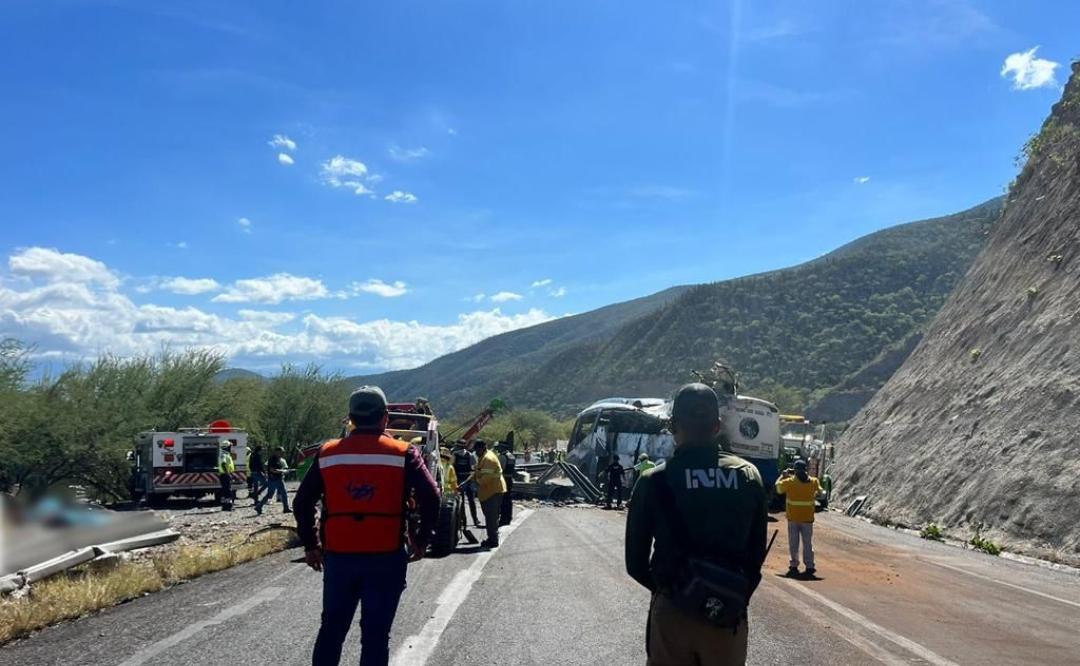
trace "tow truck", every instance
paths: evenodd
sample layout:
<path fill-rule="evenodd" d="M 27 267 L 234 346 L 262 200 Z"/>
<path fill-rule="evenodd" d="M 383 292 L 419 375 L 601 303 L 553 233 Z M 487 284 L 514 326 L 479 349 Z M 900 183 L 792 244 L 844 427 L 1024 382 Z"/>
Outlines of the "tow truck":
<path fill-rule="evenodd" d="M 219 492 L 221 488 L 217 470 L 223 442 L 230 441 L 236 469 L 231 475 L 233 488 L 245 486 L 247 481 L 246 452 L 248 435 L 244 430 L 233 427 L 228 421 L 218 420 L 206 426 L 185 428 L 175 431 L 145 431 L 137 434 L 134 448 L 128 455 L 133 467 L 129 483 L 130 498 L 137 503 L 143 500 L 155 507 L 163 506 L 170 496 L 179 496 L 198 499 L 208 494 Z"/>
<path fill-rule="evenodd" d="M 387 404 L 388 418 L 387 435 L 411 444 L 419 449 L 424 463 L 435 480 L 440 493 L 440 503 L 435 536 L 430 548 L 432 556 L 444 556 L 453 552 L 463 534 L 471 543 L 476 541 L 466 530 L 465 508 L 456 487 L 452 487 L 440 464 L 440 437 L 438 420 L 425 401 L 419 400 L 415 403 L 391 403 Z M 453 430 L 450 435 L 468 426 L 461 439 L 472 441 L 503 405 L 502 401 L 495 400 L 476 417 L 462 426 Z M 324 441 L 302 449 L 297 466 L 300 479 L 308 471 Z M 418 517 L 413 513 L 408 521 L 411 529 L 418 526 Z M 341 438 L 347 435 L 347 427 L 343 427 Z M 410 541 L 416 541 L 410 532 Z"/>
<path fill-rule="evenodd" d="M 832 478 L 828 471 L 832 453 L 832 446 L 824 443 L 825 428 L 821 423 L 820 436 L 815 436 L 815 426 L 803 415 L 780 414 L 782 450 L 781 455 L 781 468 L 789 467 L 791 462 L 799 458 L 807 461 L 809 474 L 819 478 L 822 487 L 816 498 L 819 507 L 826 509 L 831 498 Z"/>

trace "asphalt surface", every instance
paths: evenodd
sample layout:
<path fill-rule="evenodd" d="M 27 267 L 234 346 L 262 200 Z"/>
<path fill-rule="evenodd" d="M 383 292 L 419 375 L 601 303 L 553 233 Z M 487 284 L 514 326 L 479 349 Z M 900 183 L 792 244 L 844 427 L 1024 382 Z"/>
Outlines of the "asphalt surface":
<path fill-rule="evenodd" d="M 923 541 L 917 537 L 831 514 L 820 518 L 816 534 L 819 581 L 785 579 L 786 551 L 784 521 L 769 524 L 781 533 L 767 563 L 764 581 L 751 606 L 750 664 L 1070 664 L 1080 658 L 1080 576 L 1071 571 L 1057 571 Z M 410 566 L 409 581 L 394 628 L 391 650 L 396 664 L 644 664 L 644 625 L 650 597 L 625 575 L 622 562 L 623 513 L 589 508 L 537 507 L 527 513 L 519 509 L 517 523 L 500 548 L 487 554 L 465 549 L 446 558 L 425 560 Z M 40 664 L 179 665 L 210 664 L 307 664 L 319 617 L 321 577 L 295 561 L 301 553 L 292 550 L 148 596 L 89 617 L 56 626 L 0 649 L 0 664 L 27 666 Z M 342 663 L 358 663 L 359 629 L 351 632 Z"/>

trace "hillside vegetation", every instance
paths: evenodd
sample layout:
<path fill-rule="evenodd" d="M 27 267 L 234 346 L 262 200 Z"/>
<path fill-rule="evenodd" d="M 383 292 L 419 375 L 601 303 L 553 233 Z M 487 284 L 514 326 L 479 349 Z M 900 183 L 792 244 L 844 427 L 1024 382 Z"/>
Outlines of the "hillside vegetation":
<path fill-rule="evenodd" d="M 221 417 L 250 432 L 252 442 L 284 446 L 291 454 L 299 447 L 337 434 L 349 391 L 338 376 L 327 376 L 314 367 L 300 369 L 287 366 L 273 378 L 218 380 L 225 360 L 214 353 L 199 351 L 122 359 L 104 356 L 89 364 L 74 366 L 56 376 L 28 383 L 30 368 L 26 349 L 14 339 L 0 342 L 0 492 L 35 495 L 57 486 L 80 485 L 93 497 L 109 500 L 126 498 L 130 467 L 126 458 L 137 432 L 150 429 L 167 430 L 204 425 Z"/>
<path fill-rule="evenodd" d="M 623 324 L 669 303 L 686 291 L 689 287 L 674 287 L 650 296 L 611 305 L 587 312 L 489 338 L 457 352 L 446 355 L 415 369 L 349 378 L 351 385 L 374 384 L 384 388 L 392 400 L 407 400 L 419 396 L 431 397 L 440 413 L 467 413 L 486 405 L 492 398 L 510 395 L 523 372 L 540 366 L 563 353 L 580 345 L 607 339 Z"/>
<path fill-rule="evenodd" d="M 1080 279 L 1080 64 L 1074 64 L 1072 77 L 1039 134 L 1026 146 L 1027 162 L 1010 193 L 1005 212 L 969 273 L 958 285 L 912 355 L 862 411 L 837 446 L 836 487 L 843 499 L 868 494 L 867 512 L 874 517 L 912 525 L 933 523 L 968 536 L 986 537 L 1009 548 L 1080 563 L 1080 449 L 1076 434 L 1080 429 L 1080 315 L 1077 310 Z"/>
<path fill-rule="evenodd" d="M 498 396 L 518 405 L 543 409 L 566 416 L 593 400 L 610 395 L 665 395 L 690 378 L 690 369 L 708 367 L 715 358 L 723 358 L 737 368 L 748 391 L 778 400 L 786 409 L 801 409 L 903 342 L 931 320 L 978 251 L 1001 209 L 1000 198 L 958 214 L 897 226 L 857 240 L 811 262 L 784 270 L 666 292 L 637 302 L 633 317 L 623 304 L 493 338 L 415 369 L 350 381 L 380 383 L 394 393 L 428 395 L 443 409 L 457 409 Z M 872 394 L 872 390 L 855 405 L 845 402 L 848 417 Z M 576 335 L 562 333 L 572 323 Z M 609 314 L 618 312 L 622 321 L 614 322 Z M 706 260 L 723 261 L 722 253 Z M 888 376 L 875 379 L 878 387 Z"/>

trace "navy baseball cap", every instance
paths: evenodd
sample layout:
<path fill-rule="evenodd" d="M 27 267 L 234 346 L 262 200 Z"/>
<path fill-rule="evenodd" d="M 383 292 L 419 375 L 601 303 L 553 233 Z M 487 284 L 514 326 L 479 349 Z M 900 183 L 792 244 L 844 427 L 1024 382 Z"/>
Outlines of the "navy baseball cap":
<path fill-rule="evenodd" d="M 807 467 L 807 462 L 802 459 L 796 459 L 793 464 L 795 469 L 801 469 L 805 470 Z"/>
<path fill-rule="evenodd" d="M 709 425 L 720 421 L 720 416 L 718 399 L 713 389 L 702 383 L 690 383 L 678 389 L 674 396 L 671 417 L 672 422 Z"/>
<path fill-rule="evenodd" d="M 349 416 L 355 420 L 368 421 L 382 416 L 387 410 L 387 402 L 386 397 L 382 389 L 376 386 L 362 386 L 354 391 L 349 397 Z"/>

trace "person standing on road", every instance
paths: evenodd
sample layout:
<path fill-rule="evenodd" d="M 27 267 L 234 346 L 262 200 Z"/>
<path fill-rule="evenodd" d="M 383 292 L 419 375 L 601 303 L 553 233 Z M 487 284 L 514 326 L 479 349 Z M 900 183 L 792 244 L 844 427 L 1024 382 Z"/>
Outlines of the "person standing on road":
<path fill-rule="evenodd" d="M 635 476 L 635 485 L 644 473 L 646 471 L 655 467 L 657 465 L 652 462 L 648 454 L 643 452 L 638 455 L 638 463 L 634 466 Z"/>
<path fill-rule="evenodd" d="M 611 510 L 613 497 L 616 500 L 618 508 L 621 510 L 623 486 L 623 476 L 625 472 L 625 468 L 620 463 L 617 455 L 614 455 L 606 470 L 607 483 L 606 486 L 606 508 Z"/>
<path fill-rule="evenodd" d="M 294 502 L 298 534 L 305 551 L 305 563 L 316 571 L 323 571 L 323 599 L 321 623 L 312 654 L 312 666 L 336 666 L 358 605 L 361 609 L 361 666 L 384 666 L 388 664 L 390 634 L 400 597 L 406 586 L 406 563 L 422 558 L 435 530 L 439 507 L 438 487 L 424 464 L 419 449 L 385 435 L 388 418 L 386 397 L 380 388 L 366 385 L 353 392 L 349 400 L 349 415 L 356 429 L 346 437 L 324 443 L 298 490 Z M 412 554 L 406 550 L 407 497 L 415 497 L 420 520 Z M 324 503 L 320 532 L 316 527 L 315 511 L 320 499 Z"/>
<path fill-rule="evenodd" d="M 490 548 L 498 547 L 499 543 L 498 529 L 503 497 L 506 493 L 506 488 L 501 466 L 498 458 L 494 452 L 488 450 L 486 443 L 482 440 L 477 440 L 474 446 L 477 456 L 476 466 L 472 474 L 463 484 L 475 480 L 478 486 L 478 496 L 484 516 L 488 537 L 481 543 L 481 547 Z"/>
<path fill-rule="evenodd" d="M 646 634 L 647 663 L 653 666 L 692 664 L 744 664 L 747 652 L 748 628 L 747 605 L 761 578 L 760 570 L 766 555 L 766 495 L 758 469 L 745 460 L 722 450 L 716 441 L 721 425 L 717 396 L 711 387 L 698 383 L 685 385 L 675 394 L 670 423 L 677 447 L 670 459 L 645 472 L 633 489 L 625 535 L 625 557 L 627 573 L 653 594 Z M 708 589 L 710 594 L 696 597 L 693 590 Z"/>
<path fill-rule="evenodd" d="M 467 479 L 472 477 L 476 462 L 476 455 L 468 449 L 465 440 L 457 441 L 457 443 L 453 451 L 455 472 L 458 479 Z M 475 482 L 462 482 L 462 492 L 467 501 L 474 526 L 480 527 L 476 504 Z"/>
<path fill-rule="evenodd" d="M 265 474 L 265 466 L 262 454 L 262 446 L 257 444 L 253 446 L 248 462 L 249 480 L 249 492 L 248 497 L 257 501 L 260 492 L 267 487 L 267 482 Z"/>
<path fill-rule="evenodd" d="M 232 455 L 232 442 L 226 439 L 221 439 L 219 461 L 217 468 L 220 486 L 219 495 L 219 500 L 223 511 L 232 511 L 234 502 L 233 498 L 232 481 L 231 475 L 235 472 L 235 461 Z"/>
<path fill-rule="evenodd" d="M 451 450 L 447 447 L 440 447 L 440 464 L 444 481 L 444 486 L 441 492 L 455 492 L 459 485 L 455 469 L 453 463 L 453 456 Z"/>
<path fill-rule="evenodd" d="M 516 458 L 510 444 L 503 442 L 497 446 L 499 461 L 502 468 L 502 474 L 505 487 L 499 517 L 499 526 L 508 526 L 512 521 L 513 506 L 512 501 L 512 493 L 514 482 L 514 475 L 516 468 Z"/>
<path fill-rule="evenodd" d="M 285 453 L 283 447 L 277 447 L 271 455 L 267 463 L 267 487 L 266 494 L 261 500 L 257 499 L 255 505 L 256 513 L 261 515 L 263 506 L 271 501 L 276 496 L 282 503 L 284 513 L 290 513 L 288 494 L 284 480 L 288 467 L 284 457 Z"/>
<path fill-rule="evenodd" d="M 800 540 L 802 547 L 802 555 L 806 577 L 813 577 L 816 572 L 814 553 L 812 541 L 816 499 L 820 486 L 818 479 L 808 474 L 806 461 L 798 458 L 793 465 L 794 470 L 785 470 L 775 485 L 776 493 L 786 495 L 786 514 L 788 526 L 789 564 L 788 576 L 799 576 L 799 554 Z"/>

